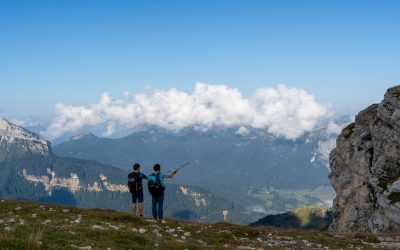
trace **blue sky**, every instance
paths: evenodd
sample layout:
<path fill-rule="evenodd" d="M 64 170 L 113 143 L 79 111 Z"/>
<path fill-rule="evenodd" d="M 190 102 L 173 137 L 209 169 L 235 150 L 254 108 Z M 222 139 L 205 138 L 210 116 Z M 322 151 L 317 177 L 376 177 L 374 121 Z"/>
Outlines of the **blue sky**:
<path fill-rule="evenodd" d="M 381 99 L 387 88 L 400 83 L 400 1 L 284 1 L 104 1 L 100 0 L 86 1 L 38 1 L 0 0 L 0 114 L 9 118 L 20 117 L 52 117 L 55 104 L 60 102 L 73 105 L 85 105 L 97 102 L 104 91 L 118 98 L 126 91 L 134 93 L 142 91 L 148 86 L 163 89 L 176 88 L 183 91 L 193 91 L 196 82 L 200 81 L 212 84 L 224 84 L 239 89 L 245 95 L 251 95 L 255 89 L 262 87 L 273 87 L 280 84 L 303 89 L 315 96 L 319 102 L 330 103 L 338 113 L 353 112 Z"/>

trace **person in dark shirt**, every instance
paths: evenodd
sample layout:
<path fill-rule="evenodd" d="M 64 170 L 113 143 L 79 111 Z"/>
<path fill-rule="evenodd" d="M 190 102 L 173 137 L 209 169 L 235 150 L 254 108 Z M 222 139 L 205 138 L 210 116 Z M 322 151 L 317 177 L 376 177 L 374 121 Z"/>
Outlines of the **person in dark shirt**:
<path fill-rule="evenodd" d="M 132 196 L 132 200 L 133 216 L 136 217 L 136 214 L 137 208 L 136 204 L 139 203 L 139 211 L 140 217 L 143 217 L 143 188 L 142 183 L 143 179 L 147 179 L 147 176 L 140 172 L 140 164 L 136 163 L 133 166 L 133 172 L 129 173 L 128 178 L 128 183 L 129 191 L 131 192 Z"/>

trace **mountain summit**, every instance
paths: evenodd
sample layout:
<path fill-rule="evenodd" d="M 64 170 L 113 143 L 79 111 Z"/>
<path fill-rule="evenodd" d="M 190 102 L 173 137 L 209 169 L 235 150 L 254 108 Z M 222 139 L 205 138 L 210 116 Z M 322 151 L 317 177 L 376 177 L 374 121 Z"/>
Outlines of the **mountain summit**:
<path fill-rule="evenodd" d="M 13 124 L 9 122 L 4 118 L 0 116 L 0 160 L 4 160 L 4 159 L 31 153 L 36 154 L 46 155 L 51 152 L 50 148 L 50 144 L 47 140 L 42 139 L 37 135 L 23 128 Z"/>

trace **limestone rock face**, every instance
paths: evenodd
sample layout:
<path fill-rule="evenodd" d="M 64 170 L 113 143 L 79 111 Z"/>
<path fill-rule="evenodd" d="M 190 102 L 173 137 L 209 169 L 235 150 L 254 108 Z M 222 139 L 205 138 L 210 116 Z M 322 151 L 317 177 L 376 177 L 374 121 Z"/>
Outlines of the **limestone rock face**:
<path fill-rule="evenodd" d="M 39 136 L 23 128 L 13 124 L 8 121 L 2 117 L 0 117 L 0 161 L 10 158 L 19 156 L 24 155 L 28 153 L 46 155 L 50 154 L 51 151 L 50 146 L 50 142 L 40 138 Z"/>
<path fill-rule="evenodd" d="M 337 140 L 336 148 L 331 151 L 329 160 L 331 168 L 330 179 L 337 194 L 333 204 L 333 222 L 328 229 L 332 232 L 343 233 L 359 231 L 381 232 L 390 231 L 400 231 L 400 85 L 387 90 L 383 101 L 378 104 L 373 104 L 358 114 L 354 122 L 343 129 Z"/>

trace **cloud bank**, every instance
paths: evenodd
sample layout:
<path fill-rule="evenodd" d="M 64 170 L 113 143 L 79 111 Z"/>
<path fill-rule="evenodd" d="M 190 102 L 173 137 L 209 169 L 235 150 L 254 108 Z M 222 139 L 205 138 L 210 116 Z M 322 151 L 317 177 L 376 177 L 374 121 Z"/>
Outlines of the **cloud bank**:
<path fill-rule="evenodd" d="M 167 90 L 155 90 L 139 93 L 125 93 L 122 99 L 112 99 L 110 94 L 104 92 L 98 103 L 85 106 L 74 106 L 60 103 L 55 106 L 55 117 L 50 125 L 42 134 L 50 139 L 54 139 L 68 132 L 75 132 L 86 126 L 96 126 L 101 125 L 106 127 L 104 135 L 111 136 L 117 128 L 133 129 L 148 125 L 152 125 L 173 131 L 177 131 L 189 127 L 200 129 L 206 129 L 224 127 L 262 128 L 275 135 L 289 139 L 296 139 L 305 132 L 313 129 L 318 121 L 331 115 L 329 109 L 324 105 L 317 102 L 314 96 L 301 89 L 288 87 L 284 85 L 279 85 L 274 88 L 259 88 L 249 98 L 245 98 L 239 90 L 225 85 L 213 85 L 202 83 L 197 83 L 192 93 L 181 91 L 174 88 Z"/>
<path fill-rule="evenodd" d="M 28 119 L 23 120 L 19 119 L 11 119 L 11 123 L 12 123 L 18 126 L 25 127 L 32 127 L 40 125 L 41 124 L 37 121 L 35 121 L 33 120 L 28 118 Z"/>

